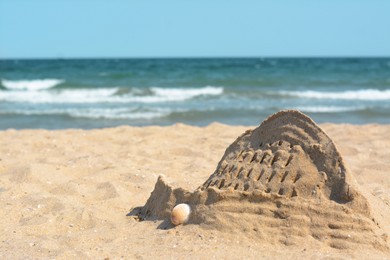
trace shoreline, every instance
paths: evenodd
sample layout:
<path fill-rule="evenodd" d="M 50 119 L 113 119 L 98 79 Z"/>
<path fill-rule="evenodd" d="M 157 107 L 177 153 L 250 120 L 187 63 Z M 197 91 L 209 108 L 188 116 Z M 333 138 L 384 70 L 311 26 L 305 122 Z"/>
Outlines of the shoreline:
<path fill-rule="evenodd" d="M 152 124 L 154 125 L 127 125 L 125 124 L 121 125 L 104 127 L 88 128 L 73 127 L 65 128 L 57 128 L 53 129 L 49 128 L 17 128 L 9 127 L 11 128 L 0 129 L 0 134 L 4 132 L 11 131 L 50 131 L 57 132 L 73 130 L 76 131 L 92 131 L 107 130 L 119 128 L 133 128 L 137 129 L 142 128 L 167 128 L 179 126 L 184 126 L 196 128 L 207 128 L 215 126 L 252 129 L 260 125 L 262 121 L 259 121 L 259 125 L 234 124 L 227 124 L 215 121 L 205 125 L 199 125 L 183 123 L 179 122 L 166 125 Z M 321 128 L 325 125 L 325 127 L 334 125 L 335 126 L 354 126 L 359 127 L 382 126 L 390 126 L 390 123 L 367 123 L 361 124 L 349 123 L 327 122 L 318 123 L 315 121 Z M 263 121 L 268 118 L 267 117 L 263 119 Z"/>

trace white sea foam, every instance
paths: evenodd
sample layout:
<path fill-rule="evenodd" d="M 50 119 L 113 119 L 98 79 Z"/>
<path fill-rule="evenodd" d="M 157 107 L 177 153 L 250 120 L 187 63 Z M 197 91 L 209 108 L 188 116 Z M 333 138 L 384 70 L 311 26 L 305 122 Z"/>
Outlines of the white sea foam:
<path fill-rule="evenodd" d="M 72 117 L 77 118 L 100 119 L 150 119 L 163 117 L 168 116 L 172 110 L 157 108 L 150 111 L 134 111 L 134 109 L 128 108 L 69 108 L 67 109 L 37 109 L 29 110 L 19 109 L 7 111 L 6 110 L 0 111 L 0 114 L 12 114 L 32 116 L 33 115 L 63 115 Z"/>
<path fill-rule="evenodd" d="M 309 91 L 279 91 L 279 93 L 283 95 L 294 96 L 303 98 L 326 99 L 331 99 L 354 100 L 390 100 L 390 90 L 365 89 L 359 90 L 354 90 L 339 92 L 331 92 Z"/>
<path fill-rule="evenodd" d="M 84 89 L 70 90 L 72 89 L 53 91 L 21 91 L 23 92 L 15 91 L 0 91 L 0 101 L 14 102 L 19 103 L 32 103 L 36 104 L 43 103 L 90 103 L 109 102 L 111 98 L 116 98 L 113 95 L 119 90 L 116 88 L 107 88 L 105 89 Z"/>
<path fill-rule="evenodd" d="M 151 91 L 154 95 L 140 96 L 127 96 L 126 100 L 129 102 L 152 103 L 175 102 L 188 100 L 199 96 L 214 96 L 219 95 L 223 93 L 223 87 L 217 87 L 208 86 L 201 88 L 165 88 L 151 87 Z"/>
<path fill-rule="evenodd" d="M 351 107 L 345 106 L 304 106 L 295 108 L 303 112 L 314 113 L 334 113 L 341 112 L 360 111 L 366 109 L 367 109 L 367 107 L 361 106 L 349 106 Z"/>
<path fill-rule="evenodd" d="M 172 100 L 187 100 L 193 98 L 197 96 L 206 95 L 221 95 L 223 92 L 223 87 L 219 87 L 208 86 L 201 88 L 156 88 L 158 87 L 151 88 L 152 92 L 156 94 L 156 96 L 167 99 Z"/>
<path fill-rule="evenodd" d="M 33 103 L 37 104 L 42 103 L 71 103 L 75 104 L 82 103 L 152 103 L 184 101 L 202 95 L 218 95 L 223 93 L 223 87 L 212 87 L 208 86 L 203 88 L 180 89 L 166 88 L 151 88 L 152 94 L 143 96 L 139 95 L 134 95 L 136 91 L 135 92 L 122 95 L 115 95 L 119 92 L 119 88 L 105 88 L 83 89 L 63 89 L 43 91 L 0 91 L 0 101 L 24 103 Z"/>
<path fill-rule="evenodd" d="M 58 79 L 46 79 L 26 80 L 11 80 L 1 79 L 1 84 L 6 88 L 10 90 L 22 90 L 35 91 L 49 89 L 54 87 L 64 82 L 64 80 Z"/>
<path fill-rule="evenodd" d="M 72 117 L 84 118 L 97 119 L 150 119 L 163 117 L 168 115 L 171 113 L 168 111 L 139 111 L 135 112 L 131 111 L 120 111 L 116 109 L 90 109 L 86 110 L 77 110 L 70 112 L 68 110 L 67 114 Z"/>

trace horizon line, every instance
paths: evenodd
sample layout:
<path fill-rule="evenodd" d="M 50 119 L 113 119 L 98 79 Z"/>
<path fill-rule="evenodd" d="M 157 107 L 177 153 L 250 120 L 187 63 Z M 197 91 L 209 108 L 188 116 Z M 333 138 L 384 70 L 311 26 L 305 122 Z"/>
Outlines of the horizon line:
<path fill-rule="evenodd" d="M 4 58 L 0 57 L 0 61 L 5 60 L 87 60 L 120 59 L 132 59 L 136 60 L 147 59 L 370 59 L 381 58 L 386 59 L 390 58 L 390 55 L 376 56 L 364 56 L 366 55 L 356 56 L 349 55 L 341 56 L 305 56 L 290 56 L 285 56 L 181 56 L 177 57 L 173 56 L 154 56 L 146 57 L 148 56 L 130 57 L 119 57 L 115 56 L 109 57 L 102 56 L 90 57 L 8 57 Z"/>

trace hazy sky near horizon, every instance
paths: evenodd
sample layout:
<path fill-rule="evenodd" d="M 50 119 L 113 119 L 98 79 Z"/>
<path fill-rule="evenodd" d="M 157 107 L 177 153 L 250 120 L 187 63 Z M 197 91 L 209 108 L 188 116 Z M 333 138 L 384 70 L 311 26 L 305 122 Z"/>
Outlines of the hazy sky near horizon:
<path fill-rule="evenodd" d="M 45 58 L 130 57 L 223 57 L 312 56 L 390 56 L 390 0 L 330 0 L 324 1 L 302 0 L 293 1 L 285 0 L 263 1 L 257 0 L 225 1 L 219 0 L 208 1 L 204 0 L 190 1 L 178 0 L 150 1 L 114 0 L 110 1 L 96 0 L 0 0 L 0 58 Z"/>

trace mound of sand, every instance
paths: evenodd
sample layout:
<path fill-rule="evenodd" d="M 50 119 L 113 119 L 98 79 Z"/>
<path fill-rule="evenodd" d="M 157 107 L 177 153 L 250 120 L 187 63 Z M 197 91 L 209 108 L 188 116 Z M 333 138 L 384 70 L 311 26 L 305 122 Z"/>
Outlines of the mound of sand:
<path fill-rule="evenodd" d="M 228 147 L 214 172 L 202 186 L 191 192 L 181 188 L 174 189 L 160 176 L 157 182 L 155 188 L 146 204 L 140 211 L 140 217 L 146 219 L 169 219 L 172 208 L 179 203 L 188 203 L 192 209 L 189 224 L 199 224 L 203 227 L 230 232 L 243 232 L 247 235 L 259 240 L 270 243 L 280 243 L 288 245 L 302 243 L 309 236 L 334 248 L 353 248 L 363 245 L 381 250 L 388 250 L 386 234 L 381 230 L 381 224 L 377 221 L 365 196 L 361 193 L 331 139 L 309 118 L 298 111 L 289 110 L 279 112 L 269 117 L 256 129 L 247 131 Z"/>

